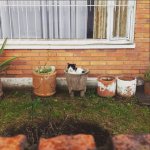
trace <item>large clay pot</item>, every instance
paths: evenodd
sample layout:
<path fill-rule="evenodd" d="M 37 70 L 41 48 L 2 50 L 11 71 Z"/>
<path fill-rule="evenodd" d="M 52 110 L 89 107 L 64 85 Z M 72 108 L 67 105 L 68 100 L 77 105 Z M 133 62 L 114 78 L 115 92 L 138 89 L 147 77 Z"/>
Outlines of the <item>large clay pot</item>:
<path fill-rule="evenodd" d="M 136 91 L 136 78 L 134 77 L 124 76 L 120 76 L 122 77 L 118 77 L 117 80 L 117 94 L 123 97 L 131 97 L 135 95 Z"/>
<path fill-rule="evenodd" d="M 2 85 L 1 78 L 0 80 L 0 98 L 1 98 L 3 94 Z"/>
<path fill-rule="evenodd" d="M 145 81 L 144 86 L 144 92 L 146 95 L 150 95 L 150 81 Z"/>
<path fill-rule="evenodd" d="M 116 92 L 116 78 L 111 76 L 102 76 L 104 77 L 99 77 L 98 80 L 98 85 L 97 92 L 99 96 L 106 97 L 111 97 L 115 96 Z"/>
<path fill-rule="evenodd" d="M 33 72 L 33 91 L 35 95 L 40 96 L 47 97 L 45 96 L 50 96 L 56 93 L 56 72 L 55 72 L 48 74 L 39 74 L 34 71 Z"/>

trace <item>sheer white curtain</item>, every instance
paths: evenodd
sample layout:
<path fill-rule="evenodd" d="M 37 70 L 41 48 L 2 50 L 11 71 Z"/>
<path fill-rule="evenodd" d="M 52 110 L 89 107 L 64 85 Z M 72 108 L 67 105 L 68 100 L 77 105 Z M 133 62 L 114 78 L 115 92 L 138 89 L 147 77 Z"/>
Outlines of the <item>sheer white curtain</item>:
<path fill-rule="evenodd" d="M 125 0 L 119 1 L 121 0 L 117 0 L 115 1 L 116 5 L 114 9 L 114 17 L 113 21 L 114 19 L 113 32 L 113 36 L 116 37 L 126 37 L 127 35 L 127 24 L 128 10 L 128 6 L 127 8 L 129 1 L 130 0 Z"/>
<path fill-rule="evenodd" d="M 13 38 L 37 38 L 60 39 L 66 39 L 70 38 L 75 39 L 77 38 L 82 39 L 87 38 L 87 17 L 88 19 L 87 1 L 85 0 L 63 0 L 65 1 L 59 0 L 35 0 L 30 1 L 18 0 L 19 1 L 13 0 L 10 0 L 6 1 L 0 1 L 0 38 L 6 38 L 4 37 Z M 80 5 L 78 6 L 70 6 L 72 5 Z M 22 6 L 24 5 L 29 5 L 27 6 Z M 50 6 L 50 5 L 54 5 L 55 6 Z M 67 5 L 68 6 L 63 6 L 63 5 Z"/>
<path fill-rule="evenodd" d="M 30 1 L 32 2 L 26 1 L 16 1 L 11 0 L 9 1 L 0 1 L 0 15 L 1 13 L 0 19 L 1 23 L 0 26 L 2 33 L 1 32 L 1 37 L 16 38 L 43 38 L 42 25 L 42 20 L 40 7 L 22 7 L 21 5 L 26 5 L 35 3 L 36 4 L 40 4 L 40 1 L 34 1 L 36 2 Z M 11 6 L 6 6 L 9 5 Z M 19 6 L 20 5 L 20 8 Z"/>

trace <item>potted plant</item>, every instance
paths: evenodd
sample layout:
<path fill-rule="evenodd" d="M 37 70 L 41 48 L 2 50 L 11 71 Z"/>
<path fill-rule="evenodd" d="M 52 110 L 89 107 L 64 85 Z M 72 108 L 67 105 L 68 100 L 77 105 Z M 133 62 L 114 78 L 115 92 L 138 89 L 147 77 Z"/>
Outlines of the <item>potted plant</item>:
<path fill-rule="evenodd" d="M 9 67 L 10 63 L 16 59 L 15 55 L 14 57 L 12 57 L 4 61 L 0 62 L 0 73 Z M 5 46 L 7 42 L 7 38 L 6 38 L 2 45 L 0 49 L 0 55 L 2 55 L 4 51 Z M 3 94 L 2 85 L 1 78 L 0 80 L 0 98 L 1 98 Z"/>
<path fill-rule="evenodd" d="M 45 96 L 50 96 L 54 94 L 55 94 L 56 90 L 56 74 L 55 67 L 53 66 L 49 66 L 43 65 L 45 66 L 41 66 L 37 67 L 34 71 L 33 69 L 33 91 L 35 95 L 40 96 L 47 97 Z"/>
<path fill-rule="evenodd" d="M 131 96 L 135 95 L 136 89 L 136 77 L 128 76 L 121 76 L 117 78 L 117 94 L 123 97 L 133 97 Z"/>
<path fill-rule="evenodd" d="M 103 76 L 98 78 L 98 83 L 97 92 L 99 96 L 106 97 L 111 97 L 115 96 L 116 92 L 116 78 L 112 76 Z"/>
<path fill-rule="evenodd" d="M 144 85 L 144 93 L 148 95 L 150 95 L 150 68 L 145 72 L 144 77 L 144 82 L 145 80 Z"/>

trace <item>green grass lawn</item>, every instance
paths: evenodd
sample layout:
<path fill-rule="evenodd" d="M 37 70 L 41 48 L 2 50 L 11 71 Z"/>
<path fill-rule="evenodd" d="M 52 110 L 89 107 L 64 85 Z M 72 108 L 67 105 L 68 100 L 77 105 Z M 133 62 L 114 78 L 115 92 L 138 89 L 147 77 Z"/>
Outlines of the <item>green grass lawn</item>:
<path fill-rule="evenodd" d="M 14 90 L 12 91 L 6 91 L 5 94 L 4 99 L 0 101 L 0 134 L 4 134 L 4 133 L 7 128 L 11 128 L 11 126 L 15 126 L 17 128 L 24 124 L 28 124 L 44 120 L 47 118 L 60 119 L 67 117 L 74 118 L 90 122 L 94 122 L 101 126 L 109 131 L 113 134 L 130 133 L 150 133 L 150 109 L 146 106 L 140 106 L 136 98 L 129 99 L 125 99 L 105 98 L 98 97 L 95 90 L 88 90 L 85 98 L 81 98 L 77 96 L 71 99 L 66 91 L 61 91 L 54 96 L 48 98 L 32 97 L 32 92 L 25 90 Z"/>

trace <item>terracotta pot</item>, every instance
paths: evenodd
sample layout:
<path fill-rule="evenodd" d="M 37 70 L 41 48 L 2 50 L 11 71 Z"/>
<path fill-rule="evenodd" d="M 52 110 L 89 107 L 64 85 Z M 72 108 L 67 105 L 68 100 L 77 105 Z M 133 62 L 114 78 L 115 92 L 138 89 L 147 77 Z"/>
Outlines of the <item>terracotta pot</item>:
<path fill-rule="evenodd" d="M 146 95 L 150 95 L 150 81 L 145 81 L 144 86 L 144 92 Z"/>
<path fill-rule="evenodd" d="M 50 96 L 56 93 L 56 72 L 49 74 L 39 74 L 35 72 L 33 72 L 33 91 L 35 95 L 40 96 L 47 97 L 45 96 Z"/>
<path fill-rule="evenodd" d="M 98 79 L 98 83 L 97 92 L 99 96 L 106 97 L 111 97 L 115 96 L 116 92 L 116 78 L 112 76 L 102 76 L 104 77 L 99 77 Z"/>
<path fill-rule="evenodd" d="M 136 84 L 137 82 L 135 77 L 123 76 L 119 77 L 117 79 L 117 94 L 123 97 L 131 97 L 135 95 L 136 91 Z"/>
<path fill-rule="evenodd" d="M 2 85 L 1 78 L 0 80 L 0 96 L 1 98 L 3 94 Z"/>

